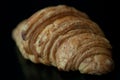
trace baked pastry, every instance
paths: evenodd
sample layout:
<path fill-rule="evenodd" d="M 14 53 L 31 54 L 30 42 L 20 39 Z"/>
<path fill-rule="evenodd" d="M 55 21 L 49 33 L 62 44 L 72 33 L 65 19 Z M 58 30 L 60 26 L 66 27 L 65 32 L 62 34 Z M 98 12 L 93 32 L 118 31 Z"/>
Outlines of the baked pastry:
<path fill-rule="evenodd" d="M 97 24 L 89 19 L 89 17 L 84 13 L 75 9 L 75 8 L 63 5 L 59 5 L 59 6 L 48 7 L 39 11 L 34 14 L 29 18 L 23 21 L 14 29 L 12 34 L 15 41 L 25 59 L 28 59 L 35 63 L 41 63 L 47 65 L 51 65 L 56 67 L 61 70 L 67 71 L 72 70 L 78 70 L 82 73 L 91 74 L 96 74 L 98 75 L 110 72 L 113 67 L 113 62 L 111 54 L 111 46 L 108 40 L 106 39 L 104 34 Z"/>

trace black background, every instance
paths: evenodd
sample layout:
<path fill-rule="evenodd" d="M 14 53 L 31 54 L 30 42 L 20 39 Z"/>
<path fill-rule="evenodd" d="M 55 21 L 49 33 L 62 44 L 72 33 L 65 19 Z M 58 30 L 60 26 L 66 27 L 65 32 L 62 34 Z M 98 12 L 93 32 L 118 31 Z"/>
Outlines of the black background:
<path fill-rule="evenodd" d="M 112 52 L 114 63 L 115 61 L 115 69 L 110 73 L 106 75 L 100 76 L 83 75 L 78 72 L 63 72 L 57 71 L 56 75 L 57 74 L 59 74 L 61 76 L 61 80 L 74 80 L 72 79 L 79 80 L 120 80 L 119 76 L 120 70 L 120 60 L 119 62 L 120 57 L 119 50 L 120 46 L 119 37 L 118 37 L 120 32 L 119 31 L 119 27 L 117 26 L 116 25 L 117 22 L 115 21 L 117 17 L 116 15 L 115 8 L 113 8 L 114 3 L 111 4 L 109 0 L 109 2 L 104 2 L 104 0 L 1 0 L 0 3 L 0 51 L 0 62 L 1 60 L 0 69 L 1 69 L 0 72 L 2 75 L 0 75 L 1 79 L 3 76 L 3 80 L 7 79 L 7 78 L 15 80 L 26 80 L 25 76 L 26 76 L 23 69 L 26 66 L 21 66 L 20 61 L 18 55 L 17 56 L 16 46 L 13 40 L 12 41 L 11 33 L 12 31 L 16 26 L 19 22 L 29 17 L 35 12 L 45 7 L 62 4 L 64 4 L 75 7 L 75 8 L 84 12 L 88 14 L 91 19 L 100 25 L 101 28 L 104 32 L 108 40 L 110 41 L 113 48 L 113 54 Z M 56 71 L 57 69 L 53 67 L 49 69 L 49 67 L 39 64 L 40 68 L 49 70 L 51 69 Z M 38 78 L 38 80 L 54 80 L 58 78 L 50 78 L 50 76 L 46 75 L 46 79 L 44 78 L 42 79 Z M 39 68 L 35 65 L 28 61 L 27 64 L 34 66 L 33 68 L 37 68 L 37 70 L 39 70 Z M 37 75 L 41 75 L 42 73 L 38 71 L 38 73 Z M 22 57 L 20 58 L 21 60 L 22 58 L 24 63 L 24 59 Z M 32 68 L 28 68 L 30 69 L 25 69 L 27 70 L 32 69 Z M 83 78 L 79 78 L 82 76 L 84 76 Z M 54 77 L 55 73 L 52 77 Z M 37 80 L 37 78 L 33 78 L 35 79 Z M 44 73 L 45 74 L 48 72 Z M 53 73 L 48 73 L 51 74 Z"/>

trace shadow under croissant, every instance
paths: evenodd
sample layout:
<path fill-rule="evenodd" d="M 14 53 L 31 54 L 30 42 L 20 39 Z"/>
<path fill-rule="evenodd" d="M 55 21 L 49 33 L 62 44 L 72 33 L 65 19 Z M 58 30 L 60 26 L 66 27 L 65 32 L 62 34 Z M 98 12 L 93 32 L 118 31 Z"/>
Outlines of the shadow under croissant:
<path fill-rule="evenodd" d="M 23 75 L 25 79 L 23 80 L 112 80 L 112 73 L 111 73 L 104 75 L 100 76 L 92 75 L 82 74 L 78 71 L 71 71 L 67 72 L 63 71 L 60 71 L 56 68 L 51 66 L 47 66 L 42 64 L 35 64 L 28 60 L 24 59 L 17 47 L 16 46 L 16 51 L 18 59 L 18 61 L 20 65 Z"/>

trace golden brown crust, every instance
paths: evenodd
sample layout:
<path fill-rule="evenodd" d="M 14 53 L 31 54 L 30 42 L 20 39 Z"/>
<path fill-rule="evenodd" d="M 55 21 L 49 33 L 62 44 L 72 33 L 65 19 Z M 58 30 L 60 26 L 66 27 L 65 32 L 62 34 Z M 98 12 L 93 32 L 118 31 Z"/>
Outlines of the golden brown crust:
<path fill-rule="evenodd" d="M 105 37 L 104 34 L 97 24 L 90 20 L 86 14 L 75 9 L 76 8 L 66 6 L 64 5 L 58 5 L 60 6 L 55 6 L 46 8 L 39 11 L 34 14 L 28 19 L 19 24 L 17 28 L 14 29 L 13 34 L 13 39 L 14 39 L 22 54 L 26 59 L 30 59 L 32 62 L 37 63 L 42 63 L 48 65 L 52 65 L 58 68 L 59 69 L 67 71 L 72 70 L 78 70 L 82 73 L 93 74 L 103 74 L 109 72 L 112 68 L 113 62 L 111 58 L 111 46 L 109 42 Z M 107 62 L 105 63 L 102 62 Z"/>

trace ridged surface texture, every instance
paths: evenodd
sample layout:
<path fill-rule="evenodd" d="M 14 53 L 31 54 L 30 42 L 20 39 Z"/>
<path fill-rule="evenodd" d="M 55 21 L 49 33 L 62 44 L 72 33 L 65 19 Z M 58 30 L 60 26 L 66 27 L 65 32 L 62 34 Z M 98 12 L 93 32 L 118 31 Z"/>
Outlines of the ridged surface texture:
<path fill-rule="evenodd" d="M 29 18 L 23 21 L 14 29 L 12 34 L 15 41 L 25 59 L 28 59 L 35 63 L 41 63 L 47 65 L 54 66 L 61 70 L 68 71 L 73 70 L 78 70 L 82 73 L 91 74 L 96 74 L 98 75 L 110 72 L 113 67 L 113 61 L 111 57 L 111 46 L 108 40 L 106 39 L 104 34 L 96 23 L 89 19 L 89 17 L 84 13 L 75 9 L 75 8 L 63 5 L 57 5 L 59 6 L 54 6 L 45 8 L 39 11 L 34 14 Z"/>

